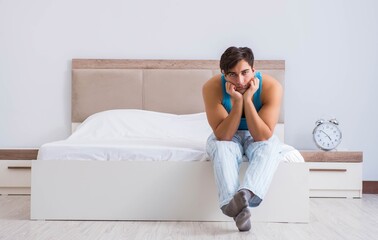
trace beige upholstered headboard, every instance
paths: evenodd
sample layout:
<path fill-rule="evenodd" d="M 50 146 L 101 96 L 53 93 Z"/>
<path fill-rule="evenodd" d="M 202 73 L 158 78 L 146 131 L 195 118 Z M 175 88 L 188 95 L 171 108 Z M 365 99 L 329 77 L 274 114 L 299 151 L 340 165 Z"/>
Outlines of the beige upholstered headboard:
<path fill-rule="evenodd" d="M 185 114 L 203 112 L 204 108 L 202 96 L 202 85 L 213 76 L 220 73 L 218 60 L 129 60 L 81 59 L 72 59 L 72 122 L 75 123 L 81 122 L 94 113 L 106 110 L 115 109 L 140 109 L 179 114 Z M 284 87 L 285 65 L 285 60 L 255 60 L 255 66 L 256 70 L 274 76 Z M 284 118 L 282 105 L 279 122 L 283 124 Z"/>

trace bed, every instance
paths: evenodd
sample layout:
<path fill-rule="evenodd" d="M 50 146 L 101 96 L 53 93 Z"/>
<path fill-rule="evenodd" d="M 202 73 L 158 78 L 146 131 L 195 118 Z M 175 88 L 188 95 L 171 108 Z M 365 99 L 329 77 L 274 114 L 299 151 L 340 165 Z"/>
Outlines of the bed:
<path fill-rule="evenodd" d="M 38 160 L 32 162 L 31 215 L 31 219 L 42 220 L 151 220 L 174 221 L 233 221 L 223 215 L 219 209 L 212 167 L 204 150 L 206 139 L 211 130 L 207 123 L 201 93 L 202 84 L 215 74 L 219 74 L 219 62 L 215 60 L 127 60 L 73 59 L 72 64 L 72 135 L 64 140 L 45 144 L 39 149 Z M 259 207 L 252 209 L 252 221 L 279 222 L 308 222 L 308 167 L 300 161 L 297 151 L 289 146 L 282 152 L 283 160 L 280 164 L 267 196 Z M 285 62 L 278 60 L 256 61 L 255 68 L 265 73 L 272 75 L 284 85 Z M 282 108 L 279 122 L 274 133 L 284 141 L 284 117 Z M 244 172 L 247 164 L 243 163 L 240 171 Z"/>

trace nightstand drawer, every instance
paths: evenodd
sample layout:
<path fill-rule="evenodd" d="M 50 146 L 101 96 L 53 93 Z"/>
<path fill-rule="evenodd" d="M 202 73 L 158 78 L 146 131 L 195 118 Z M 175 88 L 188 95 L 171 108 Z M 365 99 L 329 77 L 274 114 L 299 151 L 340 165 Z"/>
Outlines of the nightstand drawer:
<path fill-rule="evenodd" d="M 29 187 L 30 189 L 31 183 L 31 161 L 33 160 L 1 160 L 0 163 L 0 187 Z"/>
<path fill-rule="evenodd" d="M 309 176 L 309 181 L 310 197 L 361 197 L 362 193 L 362 163 L 344 163 L 322 162 L 310 162 L 306 164 L 308 164 L 310 173 Z"/>

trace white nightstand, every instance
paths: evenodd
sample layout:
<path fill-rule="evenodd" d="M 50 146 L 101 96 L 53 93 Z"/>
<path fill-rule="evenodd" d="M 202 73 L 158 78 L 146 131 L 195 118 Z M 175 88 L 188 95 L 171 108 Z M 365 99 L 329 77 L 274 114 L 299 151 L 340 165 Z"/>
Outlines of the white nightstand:
<path fill-rule="evenodd" d="M 358 198 L 362 198 L 362 172 L 363 152 L 354 151 L 356 152 L 348 151 L 331 151 L 327 152 L 321 151 L 300 151 L 309 167 L 310 174 L 309 175 L 309 193 L 310 197 L 335 197 Z"/>
<path fill-rule="evenodd" d="M 31 180 L 31 162 L 37 158 L 38 149 L 0 149 L 0 194 L 4 195 L 19 194 L 30 194 Z"/>

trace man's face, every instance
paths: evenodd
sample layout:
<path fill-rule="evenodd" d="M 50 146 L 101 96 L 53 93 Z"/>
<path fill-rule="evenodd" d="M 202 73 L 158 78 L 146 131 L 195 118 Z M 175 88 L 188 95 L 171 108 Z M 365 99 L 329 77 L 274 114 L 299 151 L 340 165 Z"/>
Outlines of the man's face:
<path fill-rule="evenodd" d="M 225 76 L 226 80 L 232 84 L 236 87 L 236 91 L 240 92 L 242 95 L 249 88 L 251 80 L 254 78 L 254 69 L 244 60 L 242 60 L 238 62 L 236 66 L 231 69 L 230 70 Z"/>

